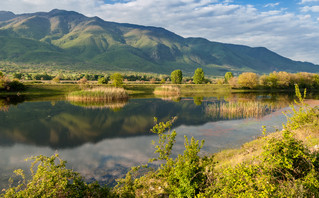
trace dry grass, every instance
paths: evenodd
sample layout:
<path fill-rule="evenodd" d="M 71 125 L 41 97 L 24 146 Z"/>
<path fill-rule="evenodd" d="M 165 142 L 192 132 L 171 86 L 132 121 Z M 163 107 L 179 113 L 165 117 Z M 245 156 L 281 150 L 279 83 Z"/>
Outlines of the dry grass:
<path fill-rule="evenodd" d="M 153 93 L 156 95 L 165 96 L 179 96 L 181 93 L 181 91 L 179 87 L 177 86 L 167 85 L 163 85 L 160 87 L 156 87 Z"/>
<path fill-rule="evenodd" d="M 77 106 L 83 107 L 89 109 L 110 109 L 115 110 L 123 108 L 127 103 L 127 101 L 125 100 L 123 101 L 108 102 L 106 101 L 70 101 L 71 104 Z"/>
<path fill-rule="evenodd" d="M 128 98 L 128 94 L 126 92 L 123 88 L 105 87 L 96 87 L 96 88 L 78 91 L 72 92 L 67 96 L 67 99 L 71 101 L 108 101 L 125 100 Z"/>
<path fill-rule="evenodd" d="M 247 101 L 241 102 L 231 101 L 229 102 L 225 102 L 215 103 L 207 106 L 206 109 L 206 113 L 214 117 L 229 119 L 246 118 L 259 118 L 281 108 L 283 108 L 284 107 L 275 103 L 270 103 L 258 101 Z"/>

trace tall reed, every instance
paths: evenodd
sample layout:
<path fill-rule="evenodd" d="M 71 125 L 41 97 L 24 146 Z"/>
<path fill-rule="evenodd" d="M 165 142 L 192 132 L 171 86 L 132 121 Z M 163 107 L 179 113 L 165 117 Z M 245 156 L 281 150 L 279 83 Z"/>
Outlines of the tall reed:
<path fill-rule="evenodd" d="M 108 101 L 123 100 L 128 98 L 128 94 L 126 92 L 123 88 L 105 87 L 98 87 L 96 88 L 83 90 L 79 91 L 71 92 L 67 97 L 68 100 L 75 101 Z"/>
<path fill-rule="evenodd" d="M 283 106 L 275 104 L 276 103 L 270 103 L 258 101 L 249 101 L 241 102 L 235 101 L 232 101 L 228 102 L 223 102 L 211 104 L 206 107 L 206 113 L 216 118 L 234 119 L 241 118 L 259 118 L 283 107 Z"/>
<path fill-rule="evenodd" d="M 88 109 L 112 109 L 114 110 L 123 108 L 127 103 L 127 100 L 123 100 L 119 101 L 115 101 L 111 102 L 107 101 L 70 101 L 70 104 L 77 106 L 79 106 Z"/>
<path fill-rule="evenodd" d="M 167 96 L 179 96 L 181 93 L 181 91 L 179 87 L 177 86 L 167 85 L 163 85 L 159 87 L 156 87 L 153 93 L 156 95 Z"/>

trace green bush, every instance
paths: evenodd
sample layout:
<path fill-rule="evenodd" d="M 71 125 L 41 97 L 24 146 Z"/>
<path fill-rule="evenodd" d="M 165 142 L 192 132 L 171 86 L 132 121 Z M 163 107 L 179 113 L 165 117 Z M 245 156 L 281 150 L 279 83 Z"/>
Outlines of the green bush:
<path fill-rule="evenodd" d="M 12 80 L 14 81 L 9 82 L 7 86 L 9 88 L 6 88 L 10 91 L 24 91 L 26 89 L 25 85 L 17 80 Z"/>
<path fill-rule="evenodd" d="M 180 70 L 174 70 L 171 74 L 171 80 L 173 84 L 181 84 L 183 77 L 182 71 Z"/>
<path fill-rule="evenodd" d="M 14 171 L 15 174 L 22 177 L 22 179 L 16 187 L 11 187 L 5 191 L 5 193 L 1 196 L 6 197 L 114 197 L 109 188 L 100 185 L 96 183 L 86 184 L 81 176 L 76 172 L 72 170 L 65 168 L 66 161 L 61 160 L 57 154 L 50 157 L 46 157 L 41 155 L 36 157 L 32 157 L 27 160 L 33 160 L 30 170 L 31 172 L 31 179 L 26 181 L 26 177 L 24 173 L 21 169 Z M 35 173 L 34 169 L 37 164 L 36 171 Z"/>
<path fill-rule="evenodd" d="M 98 78 L 98 84 L 108 84 L 108 78 L 101 76 Z"/>
<path fill-rule="evenodd" d="M 112 80 L 112 84 L 116 87 L 122 87 L 123 85 L 123 76 L 119 73 L 115 73 L 111 75 L 110 78 Z"/>
<path fill-rule="evenodd" d="M 195 84 L 202 84 L 204 81 L 204 72 L 202 68 L 197 68 L 194 73 L 193 80 Z"/>

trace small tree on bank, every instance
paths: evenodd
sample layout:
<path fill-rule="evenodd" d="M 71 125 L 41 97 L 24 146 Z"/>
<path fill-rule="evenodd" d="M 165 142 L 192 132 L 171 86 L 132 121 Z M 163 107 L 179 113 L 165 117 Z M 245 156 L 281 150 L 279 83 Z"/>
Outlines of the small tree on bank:
<path fill-rule="evenodd" d="M 123 76 L 119 73 L 115 73 L 111 75 L 110 79 L 112 80 L 112 84 L 116 87 L 122 87 L 123 83 Z"/>
<path fill-rule="evenodd" d="M 228 82 L 232 77 L 233 79 L 233 73 L 231 72 L 226 72 L 225 77 L 225 83 L 229 83 Z"/>
<path fill-rule="evenodd" d="M 182 75 L 182 71 L 180 70 L 174 70 L 171 74 L 171 80 L 173 84 L 181 84 L 183 76 Z"/>
<path fill-rule="evenodd" d="M 255 73 L 249 72 L 245 72 L 241 74 L 238 77 L 238 83 L 240 87 L 245 88 L 249 88 L 251 89 L 257 86 L 258 86 L 258 75 Z"/>
<path fill-rule="evenodd" d="M 204 81 L 204 72 L 202 68 L 197 68 L 195 71 L 193 78 L 193 82 L 196 84 L 202 84 Z"/>
<path fill-rule="evenodd" d="M 103 76 L 100 76 L 98 79 L 98 84 L 108 84 L 108 78 Z"/>

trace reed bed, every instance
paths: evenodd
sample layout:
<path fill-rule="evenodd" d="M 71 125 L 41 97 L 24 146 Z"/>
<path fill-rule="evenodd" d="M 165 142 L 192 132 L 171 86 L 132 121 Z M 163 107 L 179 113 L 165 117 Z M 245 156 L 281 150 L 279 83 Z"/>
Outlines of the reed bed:
<path fill-rule="evenodd" d="M 67 97 L 68 100 L 75 101 L 109 101 L 124 100 L 128 99 L 128 95 L 124 88 L 104 87 L 95 87 L 97 88 L 83 90 L 79 91 L 71 92 Z"/>
<path fill-rule="evenodd" d="M 179 96 L 181 93 L 180 87 L 176 86 L 168 85 L 163 85 L 159 87 L 156 87 L 153 93 L 156 95 L 165 96 Z"/>
<path fill-rule="evenodd" d="M 88 109 L 110 109 L 115 110 L 123 108 L 127 103 L 127 100 L 113 102 L 101 101 L 70 101 L 70 104 L 77 106 L 79 106 Z"/>
<path fill-rule="evenodd" d="M 210 115 L 215 118 L 233 119 L 246 118 L 260 118 L 283 107 L 284 106 L 273 103 L 270 103 L 258 101 L 249 101 L 241 102 L 232 101 L 228 102 L 223 102 L 211 104 L 206 107 L 206 113 Z"/>

